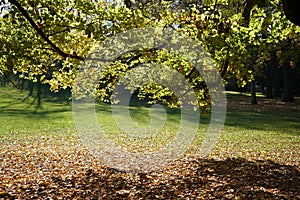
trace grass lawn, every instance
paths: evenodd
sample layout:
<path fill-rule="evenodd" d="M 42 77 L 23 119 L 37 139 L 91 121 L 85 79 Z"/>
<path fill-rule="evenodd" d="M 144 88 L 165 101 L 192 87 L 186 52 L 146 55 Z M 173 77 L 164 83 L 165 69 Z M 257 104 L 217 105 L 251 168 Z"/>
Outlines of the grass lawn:
<path fill-rule="evenodd" d="M 233 93 L 227 93 L 228 109 L 225 125 L 220 140 L 212 152 L 209 158 L 197 158 L 196 149 L 201 143 L 208 126 L 209 118 L 202 115 L 197 137 L 186 156 L 171 166 L 161 171 L 144 174 L 133 174 L 115 171 L 102 166 L 81 146 L 74 123 L 71 105 L 49 99 L 43 101 L 42 108 L 37 109 L 35 104 L 31 104 L 33 98 L 25 98 L 27 94 L 11 88 L 0 88 L 0 198 L 32 198 L 61 197 L 67 199 L 85 198 L 98 199 L 123 198 L 136 199 L 140 198 L 163 199 L 168 196 L 176 198 L 196 198 L 203 199 L 228 198 L 247 199 L 266 198 L 279 199 L 300 198 L 300 180 L 299 176 L 300 154 L 300 98 L 293 103 L 286 103 L 273 99 L 258 98 L 259 105 L 250 105 L 250 96 Z M 177 109 L 167 109 L 167 121 L 162 131 L 147 139 L 143 138 L 133 141 L 124 132 L 120 131 L 114 122 L 111 113 L 111 108 L 106 104 L 100 104 L 96 106 L 98 119 L 110 139 L 124 147 L 139 149 L 154 150 L 164 145 L 176 132 L 179 126 L 180 114 Z M 148 108 L 138 107 L 131 110 L 132 118 L 141 125 L 146 125 L 150 121 Z M 266 184 L 264 179 L 269 180 Z"/>

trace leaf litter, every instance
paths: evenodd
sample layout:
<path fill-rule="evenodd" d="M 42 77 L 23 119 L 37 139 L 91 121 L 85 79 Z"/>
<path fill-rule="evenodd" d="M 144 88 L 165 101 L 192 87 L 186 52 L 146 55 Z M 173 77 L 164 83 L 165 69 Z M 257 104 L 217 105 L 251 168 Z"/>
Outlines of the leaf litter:
<path fill-rule="evenodd" d="M 239 157 L 224 157 L 215 155 L 209 158 L 202 158 L 190 155 L 177 160 L 172 164 L 158 171 L 139 173 L 133 173 L 123 172 L 103 165 L 95 158 L 74 138 L 61 138 L 52 136 L 39 139 L 13 140 L 0 143 L 0 199 L 300 199 L 300 168 L 299 163 L 293 163 L 285 164 L 269 160 L 257 158 L 247 159 Z"/>

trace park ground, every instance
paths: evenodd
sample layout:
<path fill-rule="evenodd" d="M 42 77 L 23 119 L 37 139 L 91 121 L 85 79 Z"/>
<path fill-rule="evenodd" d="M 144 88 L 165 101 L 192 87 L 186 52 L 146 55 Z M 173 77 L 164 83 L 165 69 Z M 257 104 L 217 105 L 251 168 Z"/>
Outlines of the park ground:
<path fill-rule="evenodd" d="M 130 173 L 103 166 L 96 158 L 92 156 L 80 142 L 74 123 L 71 104 L 60 102 L 55 99 L 44 99 L 42 107 L 37 109 L 35 104 L 32 104 L 33 98 L 25 98 L 28 93 L 9 88 L 1 88 L 0 99 L 0 199 L 300 199 L 300 98 L 292 103 L 285 103 L 277 99 L 267 99 L 262 96 L 258 97 L 259 105 L 250 105 L 250 97 L 246 94 L 227 92 L 228 108 L 225 125 L 220 140 L 208 158 L 200 158 L 195 152 L 195 148 L 201 144 L 201 136 L 195 140 L 187 155 L 158 171 L 151 171 L 143 173 Z M 97 115 L 110 134 L 112 139 L 118 138 L 118 130 L 109 126 L 112 120 L 109 107 L 104 104 L 99 104 Z M 133 118 L 147 122 L 147 108 L 139 110 L 132 110 Z M 178 121 L 178 112 L 171 110 L 168 114 L 172 122 L 163 133 L 173 132 L 172 123 Z M 164 144 L 165 138 L 173 134 L 160 134 L 150 148 L 155 149 L 155 145 L 159 146 Z M 205 131 L 208 124 L 207 117 L 203 116 L 202 123 L 199 127 L 199 135 Z M 119 140 L 120 145 L 135 145 L 137 150 L 144 144 L 127 144 L 125 140 Z"/>

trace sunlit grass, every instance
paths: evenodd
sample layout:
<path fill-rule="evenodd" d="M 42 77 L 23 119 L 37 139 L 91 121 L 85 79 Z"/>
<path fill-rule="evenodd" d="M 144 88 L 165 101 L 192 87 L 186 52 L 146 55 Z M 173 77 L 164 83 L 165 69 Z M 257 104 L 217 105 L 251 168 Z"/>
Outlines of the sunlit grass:
<path fill-rule="evenodd" d="M 259 99 L 259 105 L 254 106 L 248 105 L 250 101 L 249 97 L 239 94 L 231 93 L 227 95 L 229 104 L 225 126 L 222 132 L 221 138 L 211 154 L 212 157 L 222 158 L 227 157 L 244 157 L 250 159 L 271 159 L 279 162 L 294 163 L 299 163 L 300 151 L 300 113 L 297 104 L 286 104 L 278 106 L 272 106 L 277 102 L 270 104 L 263 104 L 263 98 Z M 66 104 L 59 102 L 43 100 L 42 108 L 36 108 L 36 104 L 32 103 L 33 98 L 28 98 L 23 101 L 28 93 L 9 88 L 1 88 L 0 99 L 0 138 L 1 142 L 13 141 L 16 140 L 20 141 L 35 138 L 55 137 L 65 139 L 72 138 L 79 142 L 79 139 L 74 122 L 71 104 Z M 129 151 L 154 151 L 166 145 L 177 134 L 180 120 L 180 111 L 177 109 L 172 109 L 166 108 L 166 119 L 165 124 L 162 129 L 154 129 L 137 132 L 127 132 L 120 129 L 114 119 L 110 105 L 106 104 L 98 104 L 96 107 L 98 121 L 108 138 Z M 129 107 L 131 119 L 141 127 L 146 126 L 150 123 L 149 108 L 143 107 Z M 204 138 L 208 125 L 209 121 L 208 117 L 202 116 L 197 136 L 188 152 L 189 155 L 195 155 Z M 157 112 L 153 117 L 157 117 L 159 122 L 161 116 Z"/>

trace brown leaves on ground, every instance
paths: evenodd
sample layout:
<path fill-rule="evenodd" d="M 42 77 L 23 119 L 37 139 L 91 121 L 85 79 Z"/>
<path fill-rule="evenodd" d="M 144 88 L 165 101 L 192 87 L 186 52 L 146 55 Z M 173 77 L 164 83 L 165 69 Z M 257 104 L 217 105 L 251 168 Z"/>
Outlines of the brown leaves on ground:
<path fill-rule="evenodd" d="M 209 159 L 202 159 L 195 157 L 185 158 L 177 161 L 171 166 L 156 172 L 142 173 L 137 174 L 121 172 L 117 170 L 102 166 L 83 149 L 75 144 L 63 146 L 55 143 L 45 144 L 31 142 L 15 144 L 2 144 L 0 151 L 0 199 L 300 199 L 300 171 L 299 166 L 285 165 L 263 160 L 249 161 L 242 158 L 228 158 L 223 160 Z"/>

